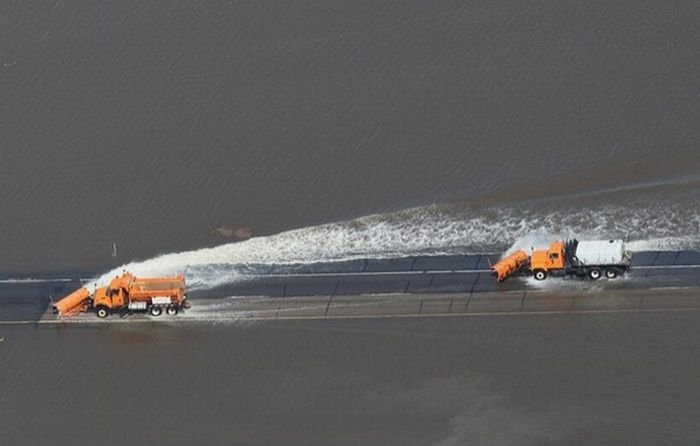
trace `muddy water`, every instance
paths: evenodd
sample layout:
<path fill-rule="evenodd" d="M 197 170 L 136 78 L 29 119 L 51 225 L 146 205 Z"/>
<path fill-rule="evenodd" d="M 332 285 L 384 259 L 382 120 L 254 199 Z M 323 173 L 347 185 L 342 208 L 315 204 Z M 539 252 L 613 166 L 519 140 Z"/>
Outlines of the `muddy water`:
<path fill-rule="evenodd" d="M 276 322 L 254 324 L 153 326 L 124 324 L 65 328 L 1 327 L 0 424 L 4 443 L 15 445 L 56 444 L 196 444 L 376 444 L 487 445 L 694 444 L 700 436 L 697 375 L 698 313 L 627 314 L 328 321 Z"/>
<path fill-rule="evenodd" d="M 388 216 L 370 229 L 381 238 L 386 219 L 397 224 L 405 234 L 426 233 L 414 216 L 436 215 L 427 228 L 464 220 L 468 228 L 459 243 L 433 242 L 430 248 L 480 245 L 480 233 L 496 233 L 502 244 L 520 235 L 492 215 L 505 205 L 526 206 L 525 226 L 538 226 L 531 218 L 552 211 L 537 201 L 570 194 L 622 188 L 628 192 L 609 198 L 601 212 L 620 226 L 646 212 L 647 184 L 675 182 L 682 199 L 664 189 L 654 191 L 661 210 L 682 209 L 680 214 L 654 213 L 678 222 L 671 229 L 638 235 L 642 237 L 681 237 L 696 229 L 697 214 L 688 215 L 689 203 L 697 203 L 700 136 L 698 57 L 700 8 L 693 2 L 622 1 L 618 2 L 382 2 L 201 2 L 167 1 L 103 3 L 78 1 L 50 6 L 16 2 L 0 6 L 0 245 L 0 270 L 106 269 L 133 259 L 227 243 L 219 234 L 266 234 L 416 207 L 420 210 Z M 350 249 L 369 252 L 386 249 L 372 237 Z M 576 200 L 567 200 L 568 209 L 587 215 L 590 209 Z M 652 222 L 617 228 L 621 233 L 657 226 Z M 421 241 L 400 240 L 406 250 L 423 249 Z M 328 243 L 331 253 L 347 247 Z M 435 213 L 432 203 L 449 203 Z M 470 222 L 484 222 L 476 232 Z M 263 242 L 259 250 L 275 251 Z M 302 234 L 292 246 L 304 244 Z"/>
<path fill-rule="evenodd" d="M 0 271 L 103 270 L 166 252 L 175 255 L 139 264 L 145 272 L 180 272 L 188 265 L 235 264 L 504 249 L 518 239 L 536 234 L 623 237 L 641 249 L 699 248 L 700 48 L 700 8 L 695 1 L 413 1 L 319 0 L 210 2 L 169 0 L 102 2 L 78 0 L 63 3 L 1 2 L 0 15 Z M 697 314 L 630 314 L 507 318 L 290 322 L 253 325 L 204 325 L 44 328 L 0 325 L 0 444 L 386 444 L 488 445 L 695 444 L 698 438 Z M 223 235 L 246 238 L 251 232 L 258 237 L 231 246 Z"/>

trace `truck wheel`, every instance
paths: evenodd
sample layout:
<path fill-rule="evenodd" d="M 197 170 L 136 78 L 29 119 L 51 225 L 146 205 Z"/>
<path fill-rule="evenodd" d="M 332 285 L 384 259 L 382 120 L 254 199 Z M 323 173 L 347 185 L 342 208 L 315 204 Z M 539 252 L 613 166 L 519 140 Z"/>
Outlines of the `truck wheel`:
<path fill-rule="evenodd" d="M 167 315 L 172 316 L 174 316 L 178 314 L 178 307 L 174 305 L 171 305 L 167 307 L 166 310 Z"/>
<path fill-rule="evenodd" d="M 606 278 L 610 279 L 614 279 L 618 276 L 618 272 L 617 270 L 613 268 L 608 268 L 610 269 L 606 269 L 605 274 Z"/>
<path fill-rule="evenodd" d="M 588 275 L 592 280 L 598 280 L 601 276 L 602 275 L 600 270 L 596 268 L 592 268 L 594 269 L 589 270 Z"/>
<path fill-rule="evenodd" d="M 97 317 L 105 319 L 103 318 L 105 318 L 109 316 L 109 309 L 105 306 L 101 305 L 96 308 L 96 313 Z"/>
<path fill-rule="evenodd" d="M 534 278 L 539 281 L 542 281 L 546 279 L 547 277 L 547 272 L 543 270 L 539 269 L 534 272 Z"/>
<path fill-rule="evenodd" d="M 155 317 L 160 316 L 162 313 L 162 309 L 160 306 L 152 305 L 151 307 L 150 305 L 149 312 L 150 314 Z"/>

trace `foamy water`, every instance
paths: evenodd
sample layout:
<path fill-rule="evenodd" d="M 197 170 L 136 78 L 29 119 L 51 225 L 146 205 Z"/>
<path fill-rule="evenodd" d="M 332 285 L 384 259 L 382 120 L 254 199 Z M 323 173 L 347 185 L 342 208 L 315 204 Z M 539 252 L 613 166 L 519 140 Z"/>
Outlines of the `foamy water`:
<path fill-rule="evenodd" d="M 700 247 L 700 214 L 688 203 L 667 204 L 660 199 L 643 206 L 633 202 L 630 206 L 602 206 L 587 208 L 560 207 L 553 205 L 549 209 L 520 207 L 468 208 L 456 209 L 450 206 L 430 206 L 381 215 L 374 215 L 350 221 L 305 228 L 210 248 L 162 255 L 151 259 L 129 263 L 109 272 L 97 280 L 102 283 L 125 269 L 142 276 L 170 275 L 185 272 L 192 288 L 209 288 L 234 281 L 247 265 L 293 264 L 348 260 L 362 258 L 384 258 L 419 255 L 460 254 L 507 251 L 545 247 L 553 240 L 576 237 L 597 239 L 618 238 L 626 240 L 629 251 L 692 249 Z"/>

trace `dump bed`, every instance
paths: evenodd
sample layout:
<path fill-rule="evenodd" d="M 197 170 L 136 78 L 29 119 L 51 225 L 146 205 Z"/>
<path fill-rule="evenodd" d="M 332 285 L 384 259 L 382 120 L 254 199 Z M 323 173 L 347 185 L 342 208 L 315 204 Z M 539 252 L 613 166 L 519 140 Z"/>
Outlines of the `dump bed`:
<path fill-rule="evenodd" d="M 185 296 L 185 277 L 181 275 L 176 277 L 156 278 L 134 278 L 129 289 L 129 295 L 132 300 L 150 299 L 154 297 L 161 297 L 165 296 L 172 297 L 178 302 L 184 300 Z"/>
<path fill-rule="evenodd" d="M 625 264 L 627 261 L 624 244 L 623 240 L 594 240 L 590 241 L 579 241 L 576 250 L 576 257 L 580 265 L 618 265 Z"/>

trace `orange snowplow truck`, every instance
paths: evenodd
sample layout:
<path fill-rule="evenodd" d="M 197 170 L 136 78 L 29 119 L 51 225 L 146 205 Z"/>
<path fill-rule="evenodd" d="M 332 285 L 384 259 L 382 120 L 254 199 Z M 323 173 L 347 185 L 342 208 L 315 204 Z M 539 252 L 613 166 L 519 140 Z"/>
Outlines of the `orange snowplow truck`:
<path fill-rule="evenodd" d="M 621 240 L 607 240 L 579 241 L 575 239 L 568 241 L 555 241 L 545 250 L 532 250 L 530 254 L 520 250 L 504 258 L 492 266 L 492 273 L 500 283 L 516 273 L 531 275 L 537 280 L 544 280 L 551 275 L 588 277 L 592 280 L 596 280 L 604 276 L 610 280 L 628 272 L 631 262 L 631 255 L 626 252 L 624 244 Z"/>
<path fill-rule="evenodd" d="M 160 278 L 138 278 L 125 271 L 121 276 L 118 276 L 111 280 L 108 286 L 99 288 L 95 286 L 94 290 L 83 287 L 66 296 L 53 305 L 53 311 L 60 316 L 72 315 L 83 312 L 93 311 L 101 318 L 105 318 L 112 313 L 142 311 L 147 312 L 153 316 L 160 316 L 163 312 L 173 316 L 183 309 L 190 307 L 186 300 L 184 275 Z"/>

